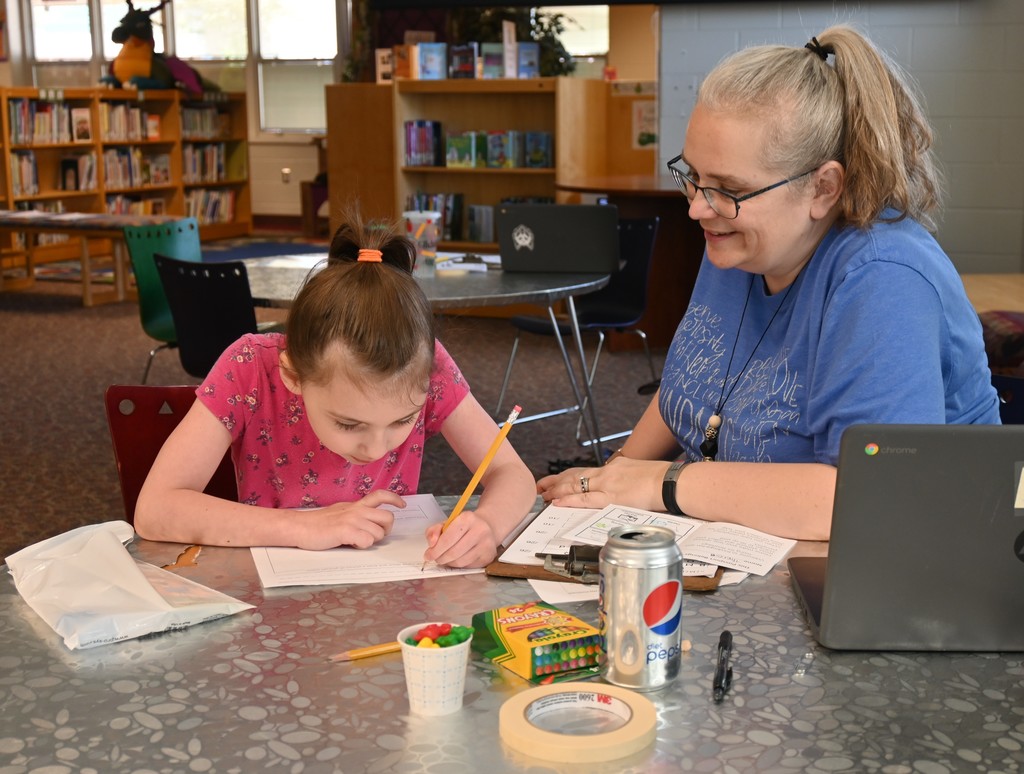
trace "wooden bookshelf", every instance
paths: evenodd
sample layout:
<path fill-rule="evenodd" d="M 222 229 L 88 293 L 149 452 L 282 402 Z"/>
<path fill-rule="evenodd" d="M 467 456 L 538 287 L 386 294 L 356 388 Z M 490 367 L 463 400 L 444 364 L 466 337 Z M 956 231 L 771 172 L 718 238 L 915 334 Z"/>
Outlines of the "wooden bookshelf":
<path fill-rule="evenodd" d="M 177 90 L 149 90 L 1 88 L 0 97 L 2 116 L 0 203 L 4 209 L 40 209 L 57 212 L 193 215 L 198 219 L 203 240 L 248 235 L 252 230 L 251 198 L 249 189 L 246 96 L 240 93 L 211 93 L 195 100 Z M 0 236 L 0 270 L 6 273 L 4 288 L 33 282 L 33 267 L 29 265 L 24 234 Z M 36 264 L 78 258 L 81 245 L 58 234 L 38 235 L 32 259 Z M 97 256 L 110 253 L 109 240 L 99 240 L 89 248 Z M 203 171 L 195 177 L 187 174 L 198 166 Z"/>
<path fill-rule="evenodd" d="M 597 80 L 551 77 L 531 79 L 453 79 L 430 81 L 399 78 L 389 84 L 339 84 L 326 86 L 328 145 L 328 175 L 332 233 L 340 223 L 340 206 L 357 195 L 364 216 L 392 218 L 403 212 L 410 192 L 462 192 L 465 204 L 497 205 L 506 197 L 546 196 L 557 200 L 556 180 L 584 174 L 606 174 L 606 122 L 608 83 Z M 404 121 L 419 119 L 441 121 L 443 132 L 516 130 L 550 132 L 553 145 L 553 167 L 483 168 L 415 167 L 404 165 Z M 441 242 L 441 249 L 496 252 L 497 244 L 460 241 Z"/>

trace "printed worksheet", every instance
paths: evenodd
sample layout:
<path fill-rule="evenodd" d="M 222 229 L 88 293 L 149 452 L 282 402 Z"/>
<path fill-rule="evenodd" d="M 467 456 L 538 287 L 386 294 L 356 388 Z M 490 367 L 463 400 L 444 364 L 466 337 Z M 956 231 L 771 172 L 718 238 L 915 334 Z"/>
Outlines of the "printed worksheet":
<path fill-rule="evenodd" d="M 674 531 L 686 564 L 697 562 L 765 576 L 796 544 L 795 540 L 776 537 L 747 527 L 723 522 L 708 522 L 687 517 L 679 517 L 643 510 L 611 505 L 568 527 L 560 533 L 560 537 L 568 541 L 593 545 L 604 545 L 609 531 L 614 527 L 646 525 L 663 526 Z"/>
<path fill-rule="evenodd" d="M 602 533 L 600 529 L 586 528 L 601 511 L 595 509 L 571 508 L 549 505 L 534 519 L 502 554 L 499 562 L 521 565 L 544 566 L 544 558 L 536 556 L 537 553 L 546 554 L 567 555 L 571 544 L 588 543 L 594 545 L 604 545 L 607 529 Z M 717 570 L 716 566 L 704 562 L 687 560 L 684 555 L 683 575 L 694 577 L 713 577 Z M 579 527 L 591 538 L 583 539 L 574 536 Z M 671 520 L 676 518 L 660 514 L 662 519 Z"/>
<path fill-rule="evenodd" d="M 427 546 L 424 531 L 431 524 L 444 522 L 446 516 L 432 495 L 405 496 L 406 508 L 400 509 L 389 506 L 379 506 L 396 512 L 392 533 L 382 541 L 367 549 L 345 547 L 321 551 L 276 547 L 253 547 L 251 551 L 263 588 L 302 585 L 361 584 L 484 572 L 482 568 L 458 569 L 443 567 L 431 563 L 424 566 L 422 558 Z"/>
<path fill-rule="evenodd" d="M 594 509 L 570 508 L 549 505 L 543 509 L 505 550 L 498 561 L 503 563 L 534 566 L 544 566 L 544 558 L 536 556 L 536 553 L 567 554 L 572 541 L 560 537 L 561 533 L 581 523 L 598 512 Z"/>

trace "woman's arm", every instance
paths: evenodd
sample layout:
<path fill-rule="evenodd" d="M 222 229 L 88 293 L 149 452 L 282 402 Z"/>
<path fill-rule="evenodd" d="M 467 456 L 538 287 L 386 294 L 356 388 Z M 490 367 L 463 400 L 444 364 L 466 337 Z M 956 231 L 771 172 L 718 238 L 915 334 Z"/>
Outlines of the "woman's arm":
<path fill-rule="evenodd" d="M 483 491 L 474 511 L 464 511 L 441 536 L 439 527 L 432 527 L 428 532 L 427 559 L 454 566 L 483 566 L 495 558 L 499 544 L 528 514 L 536 499 L 535 483 L 532 475 L 507 438 L 501 445 L 481 480 Z M 440 431 L 467 468 L 467 484 L 488 451 L 499 431 L 496 424 L 472 394 L 466 396 L 444 422 Z"/>
<path fill-rule="evenodd" d="M 368 547 L 389 533 L 394 513 L 376 507 L 385 503 L 401 507 L 405 502 L 394 493 L 383 491 L 372 493 L 358 503 L 340 503 L 325 508 L 303 511 L 259 507 L 221 499 L 203 493 L 230 444 L 230 433 L 201 402 L 196 401 L 161 449 L 140 492 L 135 514 L 135 529 L 141 537 L 152 540 L 230 546 L 294 546 L 310 549 L 323 549 L 346 545 Z"/>
<path fill-rule="evenodd" d="M 685 514 L 700 519 L 737 523 L 779 536 L 805 540 L 829 540 L 836 476 L 834 466 L 818 463 L 699 462 L 688 465 L 680 472 L 676 485 L 676 503 Z M 557 506 L 599 508 L 611 504 L 636 507 L 654 511 L 665 511 L 661 485 L 670 462 L 638 460 L 621 457 L 602 468 L 594 469 L 576 468 L 563 472 L 547 485 L 543 496 Z M 587 477 L 589 493 L 581 493 L 578 482 L 581 476 Z"/>
<path fill-rule="evenodd" d="M 661 415 L 658 405 L 660 390 L 655 394 L 631 433 L 620 450 L 622 456 L 634 459 L 651 460 L 662 460 L 673 459 L 678 455 L 680 448 L 674 435 L 665 423 Z"/>

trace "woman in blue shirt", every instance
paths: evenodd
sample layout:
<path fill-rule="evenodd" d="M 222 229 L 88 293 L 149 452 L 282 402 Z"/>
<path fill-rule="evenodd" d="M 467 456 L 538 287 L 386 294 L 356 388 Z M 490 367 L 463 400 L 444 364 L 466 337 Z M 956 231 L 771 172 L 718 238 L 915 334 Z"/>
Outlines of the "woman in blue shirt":
<path fill-rule="evenodd" d="M 560 506 L 598 507 L 613 503 L 744 524 L 781 536 L 828 540 L 840 437 L 848 425 L 860 423 L 998 423 L 998 403 L 991 385 L 979 322 L 954 267 L 931 234 L 941 186 L 931 156 L 932 134 L 916 98 L 895 65 L 854 29 L 837 25 L 802 47 L 764 46 L 741 50 L 716 67 L 702 84 L 680 155 L 668 166 L 689 201 L 689 216 L 702 224 L 707 247 L 690 303 L 668 352 L 660 389 L 622 449 L 602 469 L 573 469 L 541 480 L 537 490 Z"/>

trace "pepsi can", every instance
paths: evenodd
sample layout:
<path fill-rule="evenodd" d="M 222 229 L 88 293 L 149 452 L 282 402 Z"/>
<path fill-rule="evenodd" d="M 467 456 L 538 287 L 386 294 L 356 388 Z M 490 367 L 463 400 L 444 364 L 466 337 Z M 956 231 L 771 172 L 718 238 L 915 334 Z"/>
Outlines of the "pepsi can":
<path fill-rule="evenodd" d="M 674 532 L 664 527 L 648 526 L 624 527 L 612 528 L 599 556 L 599 612 L 605 655 L 602 673 L 606 682 L 639 691 L 657 690 L 678 677 L 681 662 L 682 558 Z"/>

